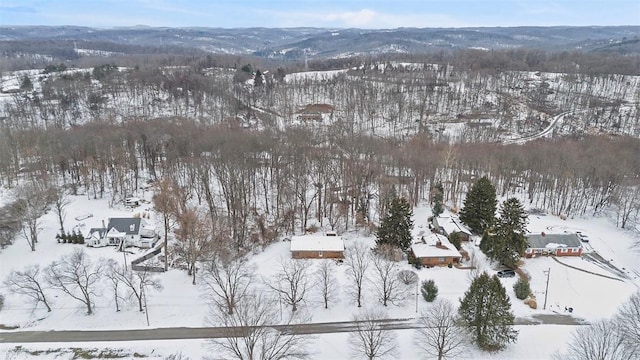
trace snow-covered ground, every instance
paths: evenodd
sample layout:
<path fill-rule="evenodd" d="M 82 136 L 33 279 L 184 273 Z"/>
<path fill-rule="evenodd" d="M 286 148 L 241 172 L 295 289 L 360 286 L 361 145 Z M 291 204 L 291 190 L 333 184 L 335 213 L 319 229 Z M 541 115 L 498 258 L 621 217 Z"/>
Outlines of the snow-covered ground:
<path fill-rule="evenodd" d="M 572 316 L 589 321 L 611 316 L 617 309 L 640 285 L 640 264 L 637 252 L 632 251 L 631 246 L 637 239 L 637 234 L 616 228 L 607 218 L 562 219 L 549 215 L 530 215 L 529 232 L 568 232 L 581 231 L 590 237 L 585 251 L 595 251 L 623 272 L 618 274 L 583 258 L 560 258 L 562 264 L 546 257 L 525 260 L 522 268 L 531 278 L 531 286 L 538 299 L 538 310 L 531 309 L 516 298 L 512 288 L 516 278 L 501 279 L 511 297 L 513 310 L 517 318 L 529 318 L 536 314 L 565 313 L 565 305 L 574 308 Z M 19 330 L 120 329 L 205 326 L 208 308 L 200 287 L 192 285 L 185 271 L 175 269 L 158 276 L 164 286 L 161 291 L 149 294 L 148 303 L 149 327 L 145 314 L 138 312 L 135 303 L 127 304 L 122 311 L 116 312 L 111 293 L 105 284 L 96 298 L 95 315 L 87 316 L 82 304 L 58 293 L 48 292 L 54 310 L 49 314 L 41 306 L 35 309 L 24 297 L 1 290 L 6 297 L 4 308 L 0 312 L 0 325 L 19 326 Z M 37 352 L 41 350 L 80 348 L 95 349 L 120 349 L 131 354 L 138 353 L 160 358 L 179 353 L 192 359 L 200 359 L 210 351 L 205 340 L 180 341 L 176 340 L 122 343 L 22 344 L 22 350 L 15 351 L 15 344 L 0 345 L 0 358 L 15 359 L 50 359 L 72 358 L 73 354 Z M 123 261 L 123 254 L 112 248 L 87 248 L 82 245 L 58 244 L 55 239 L 58 224 L 54 212 L 50 211 L 42 219 L 42 230 L 36 252 L 31 252 L 25 240 L 21 238 L 0 253 L 0 278 L 4 279 L 10 272 L 35 263 L 43 267 L 82 246 L 93 259 L 108 258 Z M 564 349 L 574 326 L 560 325 L 529 325 L 517 327 L 520 333 L 517 343 L 509 345 L 501 354 L 487 354 L 475 349 L 470 350 L 469 359 L 546 359 L 556 351 Z M 149 203 L 132 210 L 120 205 L 110 209 L 107 200 L 95 200 L 77 195 L 67 209 L 65 228 L 70 229 L 76 226 L 84 232 L 110 217 L 131 215 L 136 212 L 151 211 Z M 313 322 L 349 321 L 358 310 L 344 290 L 349 286 L 344 264 L 337 264 L 335 274 L 341 289 L 338 299 L 325 311 L 312 292 L 302 310 L 311 315 Z M 443 268 L 419 269 L 420 280 L 434 279 L 439 289 L 439 297 L 457 303 L 470 283 L 469 270 Z M 281 260 L 289 258 L 289 242 L 276 242 L 253 256 L 252 261 L 256 265 L 257 282 L 268 279 L 276 272 Z M 322 334 L 314 337 L 309 344 L 315 359 L 349 358 L 348 336 L 344 334 Z M 415 289 L 408 287 L 405 302 L 386 308 L 390 318 L 413 318 L 429 305 L 419 296 L 416 307 Z M 419 359 L 418 349 L 413 343 L 413 330 L 397 330 L 400 359 Z M 414 234 L 417 238 L 429 230 L 427 220 L 431 213 L 427 206 L 414 209 Z M 469 252 L 475 252 L 481 269 L 494 273 L 497 268 L 486 260 L 472 241 L 464 245 Z M 374 245 L 374 237 L 347 232 L 344 236 L 347 248 L 357 241 Z M 365 306 L 375 305 L 378 301 L 368 282 L 364 299 Z M 547 278 L 546 271 L 550 271 L 546 309 L 542 309 Z M 310 260 L 309 275 L 321 260 Z M 79 222 L 74 219 L 86 213 L 94 215 Z M 151 192 L 137 195 L 149 202 Z M 401 268 L 414 269 L 403 262 Z"/>

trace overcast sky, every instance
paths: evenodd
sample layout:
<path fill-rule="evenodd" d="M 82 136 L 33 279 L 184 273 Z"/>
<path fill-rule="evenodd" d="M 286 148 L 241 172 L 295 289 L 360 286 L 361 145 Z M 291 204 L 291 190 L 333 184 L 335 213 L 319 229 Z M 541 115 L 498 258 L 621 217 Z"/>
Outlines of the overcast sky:
<path fill-rule="evenodd" d="M 0 0 L 0 25 L 76 25 L 102 27 L 141 25 L 179 27 L 195 26 L 228 28 L 241 27 L 319 27 L 342 28 L 452 27 L 490 26 L 617 25 L 640 25 L 640 0 L 341 0 L 316 1 L 312 0 L 73 0 Z"/>

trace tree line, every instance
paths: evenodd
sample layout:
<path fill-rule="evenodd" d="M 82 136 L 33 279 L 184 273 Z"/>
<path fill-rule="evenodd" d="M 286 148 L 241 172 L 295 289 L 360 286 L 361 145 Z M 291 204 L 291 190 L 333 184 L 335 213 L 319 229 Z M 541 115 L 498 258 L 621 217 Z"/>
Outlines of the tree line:
<path fill-rule="evenodd" d="M 337 127 L 323 133 L 301 128 L 262 131 L 218 125 L 207 126 L 188 119 L 171 118 L 129 122 L 125 124 L 95 121 L 68 129 L 40 129 L 16 130 L 5 126 L 0 135 L 0 151 L 7 156 L 0 157 L 0 184 L 13 187 L 20 183 L 47 189 L 49 184 L 64 184 L 65 190 L 72 194 L 84 194 L 89 198 L 108 198 L 112 205 L 133 194 L 139 193 L 143 184 L 169 179 L 206 208 L 209 215 L 219 217 L 231 231 L 237 247 L 274 240 L 278 235 L 305 232 L 311 220 L 341 231 L 357 228 L 366 229 L 378 220 L 392 191 L 408 199 L 413 206 L 428 198 L 432 187 L 441 183 L 444 203 L 454 208 L 461 208 L 462 196 L 479 177 L 487 176 L 501 197 L 513 193 L 523 194 L 528 204 L 557 215 L 572 216 L 611 210 L 616 212 L 619 227 L 627 227 L 637 219 L 640 200 L 637 190 L 640 168 L 640 140 L 628 137 L 593 136 L 580 139 L 540 140 L 521 145 L 439 143 L 426 134 L 419 134 L 404 141 L 344 133 Z"/>

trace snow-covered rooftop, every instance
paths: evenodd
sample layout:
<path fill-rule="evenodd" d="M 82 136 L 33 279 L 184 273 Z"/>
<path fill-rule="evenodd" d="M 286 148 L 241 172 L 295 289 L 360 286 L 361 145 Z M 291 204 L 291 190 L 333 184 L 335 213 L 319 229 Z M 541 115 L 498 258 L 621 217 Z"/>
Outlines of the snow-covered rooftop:
<path fill-rule="evenodd" d="M 535 234 L 530 234 L 526 235 L 527 243 L 530 248 L 550 248 L 567 247 L 576 248 L 581 246 L 581 242 L 577 234 L 573 233 L 550 234 L 540 233 Z"/>
<path fill-rule="evenodd" d="M 448 216 L 440 216 L 436 217 L 436 221 L 439 226 L 442 227 L 447 234 L 451 234 L 454 232 L 458 232 L 467 234 L 471 236 L 471 231 L 464 226 L 458 219 Z"/>
<path fill-rule="evenodd" d="M 291 239 L 291 251 L 344 251 L 344 244 L 343 239 L 339 236 L 310 235 L 305 235 L 303 236 L 293 236 Z"/>
<path fill-rule="evenodd" d="M 442 257 L 456 257 L 460 258 L 461 256 L 459 252 L 452 243 L 451 244 L 447 237 L 440 234 L 432 233 L 417 240 L 411 247 L 414 254 L 417 258 Z"/>

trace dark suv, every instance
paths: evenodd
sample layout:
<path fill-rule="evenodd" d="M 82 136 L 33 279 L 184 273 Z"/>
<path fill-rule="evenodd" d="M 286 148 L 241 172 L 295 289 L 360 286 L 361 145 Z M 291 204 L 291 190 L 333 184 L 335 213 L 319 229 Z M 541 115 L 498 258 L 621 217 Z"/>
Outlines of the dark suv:
<path fill-rule="evenodd" d="M 505 277 L 515 277 L 516 274 L 514 270 L 507 269 L 505 270 L 501 270 L 497 272 L 497 276 L 502 278 Z"/>

